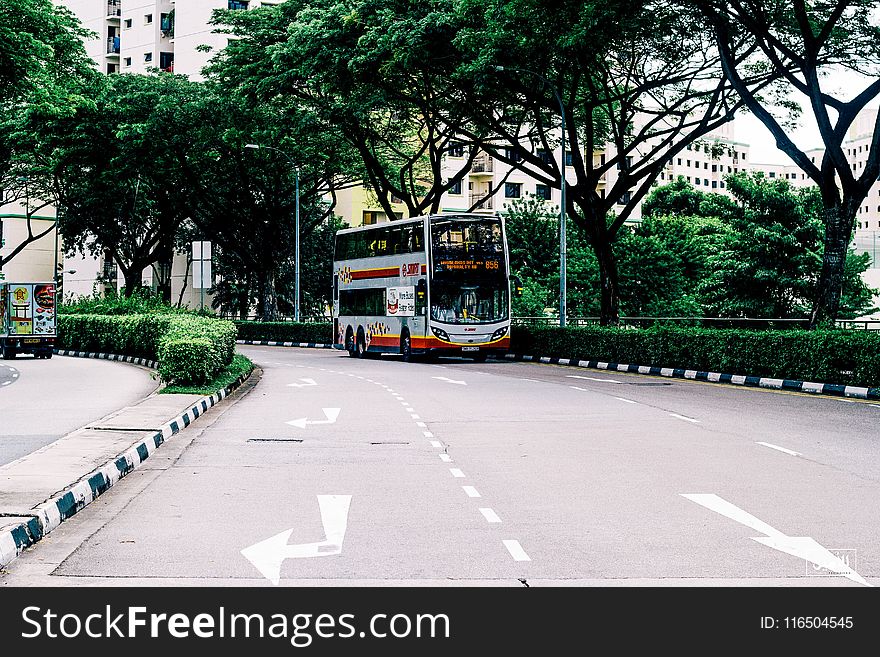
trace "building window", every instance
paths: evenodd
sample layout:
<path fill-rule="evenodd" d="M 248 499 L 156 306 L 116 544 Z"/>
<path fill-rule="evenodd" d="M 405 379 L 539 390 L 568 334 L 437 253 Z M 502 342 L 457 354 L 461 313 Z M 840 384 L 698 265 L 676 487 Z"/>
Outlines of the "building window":
<path fill-rule="evenodd" d="M 117 72 L 117 65 L 113 63 L 108 63 L 107 68 L 107 74 L 112 74 Z"/>
<path fill-rule="evenodd" d="M 549 166 L 553 164 L 553 159 L 552 155 L 548 150 L 544 149 L 539 149 L 535 152 L 537 156 L 544 164 Z"/>
<path fill-rule="evenodd" d="M 153 58 L 153 53 L 151 52 L 146 52 L 148 53 L 144 53 L 144 63 L 148 63 L 152 62 Z"/>
<path fill-rule="evenodd" d="M 713 172 L 717 172 L 717 165 L 713 164 L 711 170 Z"/>
<path fill-rule="evenodd" d="M 123 59 L 124 65 L 126 67 L 130 67 L 132 63 L 132 59 L 131 57 L 127 57 Z"/>
<path fill-rule="evenodd" d="M 708 168 L 708 163 L 704 163 L 704 170 L 708 170 L 709 166 Z"/>
<path fill-rule="evenodd" d="M 536 184 L 535 195 L 538 198 L 544 200 L 551 200 L 551 190 L 549 185 L 541 184 Z"/>
<path fill-rule="evenodd" d="M 688 183 L 691 183 L 692 181 L 690 176 L 687 176 L 686 179 Z"/>
<path fill-rule="evenodd" d="M 769 174 L 769 178 L 774 178 L 776 177 L 776 173 L 772 171 L 770 171 Z"/>
<path fill-rule="evenodd" d="M 249 4 L 249 0 L 228 0 L 228 10 L 246 10 Z"/>
<path fill-rule="evenodd" d="M 717 188 L 717 181 L 712 180 L 711 186 L 713 189 Z"/>
<path fill-rule="evenodd" d="M 626 190 L 617 201 L 617 205 L 624 205 L 628 204 L 631 200 L 631 192 Z"/>
<path fill-rule="evenodd" d="M 505 198 L 521 198 L 521 193 L 522 183 L 514 183 L 507 182 L 505 185 Z"/>
<path fill-rule="evenodd" d="M 144 25 L 148 25 L 153 23 L 153 14 L 148 14 L 144 15 Z"/>
<path fill-rule="evenodd" d="M 451 186 L 449 190 L 449 194 L 454 195 L 462 195 L 462 181 L 458 180 Z"/>
<path fill-rule="evenodd" d="M 695 178 L 694 181 L 694 185 L 699 186 L 700 184 L 700 180 L 699 178 Z"/>
<path fill-rule="evenodd" d="M 505 157 L 509 160 L 514 163 L 519 162 L 521 159 L 520 153 L 515 150 L 510 148 L 505 148 Z"/>
<path fill-rule="evenodd" d="M 689 159 L 687 161 L 686 159 L 686 164 L 689 168 L 691 165 L 691 160 Z"/>
<path fill-rule="evenodd" d="M 174 56 L 174 52 L 160 52 L 160 64 L 159 66 L 162 71 L 173 72 Z"/>
<path fill-rule="evenodd" d="M 124 28 L 126 29 L 130 29 L 132 26 L 132 19 L 129 18 L 124 20 Z"/>
<path fill-rule="evenodd" d="M 448 155 L 451 157 L 464 157 L 464 149 L 463 145 L 459 142 L 449 142 Z"/>
<path fill-rule="evenodd" d="M 565 166 L 573 166 L 573 155 L 572 151 L 566 151 L 565 156 Z"/>
<path fill-rule="evenodd" d="M 682 165 L 682 160 L 681 158 L 677 158 L 677 165 L 680 166 Z"/>
<path fill-rule="evenodd" d="M 709 186 L 709 180 L 707 179 L 703 179 L 703 182 L 704 186 Z"/>
<path fill-rule="evenodd" d="M 719 184 L 720 188 L 725 188 L 725 184 L 722 180 Z"/>

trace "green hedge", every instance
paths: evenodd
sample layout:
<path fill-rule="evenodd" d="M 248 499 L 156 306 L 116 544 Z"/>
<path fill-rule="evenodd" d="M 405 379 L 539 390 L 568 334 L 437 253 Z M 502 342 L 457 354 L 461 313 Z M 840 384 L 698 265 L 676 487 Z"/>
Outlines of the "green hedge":
<path fill-rule="evenodd" d="M 238 338 L 243 340 L 315 343 L 329 344 L 333 342 L 332 323 L 259 322 L 255 321 L 236 321 L 235 323 L 238 328 Z"/>
<path fill-rule="evenodd" d="M 187 315 L 144 314 L 111 316 L 103 315 L 76 314 L 58 316 L 58 348 L 94 352 L 102 352 L 148 358 L 159 362 L 159 373 L 163 380 L 181 385 L 200 384 L 210 380 L 231 362 L 235 352 L 236 329 L 232 322 Z"/>
<path fill-rule="evenodd" d="M 522 354 L 677 368 L 868 387 L 880 386 L 880 332 L 848 330 L 765 330 L 658 327 L 643 329 L 604 327 L 578 327 L 572 328 L 515 326 L 512 332 L 512 351 Z"/>

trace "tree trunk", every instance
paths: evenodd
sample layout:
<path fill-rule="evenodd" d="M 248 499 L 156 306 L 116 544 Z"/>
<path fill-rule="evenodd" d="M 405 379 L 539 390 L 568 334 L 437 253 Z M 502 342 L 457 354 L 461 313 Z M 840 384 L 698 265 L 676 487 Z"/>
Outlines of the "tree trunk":
<path fill-rule="evenodd" d="M 604 326 L 609 325 L 616 325 L 619 321 L 619 305 L 620 297 L 618 271 L 616 260 L 613 250 L 613 245 L 606 234 L 600 234 L 593 240 L 593 248 L 598 260 L 600 279 L 600 324 Z"/>
<path fill-rule="evenodd" d="M 854 213 L 846 211 L 850 204 L 845 204 L 825 208 L 825 233 L 823 258 L 817 293 L 810 319 L 810 329 L 826 326 L 833 326 L 838 316 L 845 271 L 845 264 L 853 229 Z"/>
<path fill-rule="evenodd" d="M 130 268 L 122 270 L 125 282 L 124 289 L 124 296 L 129 299 L 135 292 L 141 288 L 143 280 L 143 268 L 133 264 Z"/>
<path fill-rule="evenodd" d="M 262 317 L 263 321 L 277 321 L 277 297 L 275 287 L 274 275 L 271 271 L 264 274 L 262 286 L 263 293 L 262 296 Z"/>

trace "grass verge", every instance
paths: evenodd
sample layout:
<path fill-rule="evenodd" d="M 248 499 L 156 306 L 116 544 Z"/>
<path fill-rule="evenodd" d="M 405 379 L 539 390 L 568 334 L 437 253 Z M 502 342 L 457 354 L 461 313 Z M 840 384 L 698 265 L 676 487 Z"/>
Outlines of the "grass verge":
<path fill-rule="evenodd" d="M 233 359 L 213 380 L 201 385 L 187 386 L 170 385 L 161 390 L 160 394 L 187 394 L 210 395 L 226 387 L 236 381 L 240 376 L 248 374 L 254 369 L 253 363 L 245 356 L 236 353 Z"/>

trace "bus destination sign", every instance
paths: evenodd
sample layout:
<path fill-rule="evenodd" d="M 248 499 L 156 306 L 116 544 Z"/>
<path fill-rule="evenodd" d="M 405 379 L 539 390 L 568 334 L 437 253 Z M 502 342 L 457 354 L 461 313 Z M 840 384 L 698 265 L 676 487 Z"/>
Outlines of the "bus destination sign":
<path fill-rule="evenodd" d="M 500 261 L 496 259 L 461 259 L 457 260 L 449 259 L 440 259 L 439 264 L 441 269 L 447 271 L 497 271 L 500 267 Z"/>

